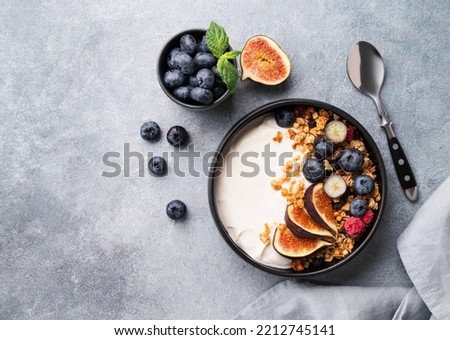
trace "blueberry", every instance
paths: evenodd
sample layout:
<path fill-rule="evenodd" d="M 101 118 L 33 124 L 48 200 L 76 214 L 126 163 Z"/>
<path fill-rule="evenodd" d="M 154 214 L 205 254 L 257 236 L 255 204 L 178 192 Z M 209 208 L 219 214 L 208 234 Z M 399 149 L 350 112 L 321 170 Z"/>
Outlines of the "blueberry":
<path fill-rule="evenodd" d="M 304 165 L 302 170 L 304 176 L 309 182 L 314 183 L 318 182 L 324 179 L 325 175 L 325 170 L 323 162 L 319 160 L 316 158 L 311 158 L 307 159 Z"/>
<path fill-rule="evenodd" d="M 184 34 L 180 39 L 180 46 L 183 51 L 192 56 L 193 56 L 196 50 L 196 44 L 197 44 L 195 39 L 192 35 L 188 34 Z"/>
<path fill-rule="evenodd" d="M 170 202 L 169 202 L 166 207 L 166 213 L 168 217 L 174 220 L 176 220 L 180 219 L 184 217 L 187 209 L 185 204 L 182 201 L 178 200 L 174 200 Z"/>
<path fill-rule="evenodd" d="M 216 86 L 215 88 L 214 86 L 213 92 L 214 100 L 215 100 L 223 96 L 227 89 L 225 87 L 221 86 Z"/>
<path fill-rule="evenodd" d="M 373 179 L 369 176 L 365 175 L 359 175 L 354 179 L 353 183 L 353 187 L 356 192 L 361 195 L 366 195 L 370 193 L 374 190 L 374 186 L 375 186 Z"/>
<path fill-rule="evenodd" d="M 191 98 L 196 101 L 203 104 L 208 105 L 212 103 L 214 101 L 214 97 L 212 91 L 199 87 L 194 87 L 191 91 Z"/>
<path fill-rule="evenodd" d="M 140 129 L 140 134 L 142 138 L 146 140 L 151 141 L 157 140 L 160 136 L 161 131 L 159 126 L 156 122 L 152 121 L 148 121 L 144 123 L 143 123 Z"/>
<path fill-rule="evenodd" d="M 184 74 L 179 70 L 177 69 L 173 69 L 175 70 L 170 70 L 165 73 L 163 79 L 165 85 L 171 88 L 174 88 L 182 85 L 184 82 L 186 78 Z"/>
<path fill-rule="evenodd" d="M 166 162 L 164 158 L 160 156 L 154 156 L 149 160 L 148 164 L 148 168 L 149 172 L 154 174 L 157 175 L 163 175 L 166 171 L 167 167 Z"/>
<path fill-rule="evenodd" d="M 315 128 L 317 125 L 316 121 L 312 118 L 311 117 L 308 121 L 308 127 L 311 129 Z"/>
<path fill-rule="evenodd" d="M 205 68 L 211 69 L 215 64 L 216 66 L 217 60 L 211 53 L 207 52 L 198 52 L 194 57 L 194 61 L 195 65 L 198 69 Z"/>
<path fill-rule="evenodd" d="M 178 47 L 173 49 L 172 49 L 169 54 L 167 58 L 167 64 L 170 70 L 171 69 L 175 69 L 176 67 L 176 63 L 175 65 L 174 57 L 182 50 Z"/>
<path fill-rule="evenodd" d="M 350 149 L 346 149 L 346 150 L 341 151 L 336 163 L 338 167 L 346 171 L 351 172 L 355 172 L 361 170 L 364 164 L 364 159 L 362 153 L 357 150 Z"/>
<path fill-rule="evenodd" d="M 195 62 L 194 64 L 194 59 L 188 54 L 186 52 L 180 51 L 174 57 L 174 62 L 176 66 L 176 68 L 180 70 L 183 74 L 189 75 L 194 73 L 196 69 Z"/>
<path fill-rule="evenodd" d="M 190 97 L 190 91 L 192 90 L 192 86 L 182 86 L 175 88 L 173 91 L 173 95 L 179 100 L 185 102 L 189 102 L 191 98 Z"/>
<path fill-rule="evenodd" d="M 210 52 L 209 47 L 208 49 L 206 36 L 205 34 L 202 38 L 202 39 L 198 46 L 198 51 L 201 52 Z"/>
<path fill-rule="evenodd" d="M 193 86 L 194 87 L 198 87 L 199 85 L 199 83 L 196 76 L 192 75 L 189 78 L 189 85 Z"/>
<path fill-rule="evenodd" d="M 198 84 L 199 87 L 207 89 L 212 90 L 214 86 L 215 78 L 213 73 L 210 69 L 203 68 L 198 71 L 196 75 L 197 80 L 199 85 Z"/>
<path fill-rule="evenodd" d="M 357 198 L 350 203 L 350 211 L 351 215 L 358 217 L 360 217 L 364 215 L 367 211 L 367 206 L 366 202 L 361 199 Z"/>
<path fill-rule="evenodd" d="M 176 146 L 180 146 L 186 143 L 188 137 L 187 132 L 183 127 L 179 126 L 174 126 L 169 129 L 169 130 L 167 134 L 167 140 L 171 145 Z"/>
<path fill-rule="evenodd" d="M 225 86 L 225 84 L 222 79 L 218 71 L 217 66 L 213 66 L 211 69 L 215 77 L 215 81 L 216 85 L 223 86 Z"/>
<path fill-rule="evenodd" d="M 318 157 L 323 159 L 331 156 L 334 152 L 334 143 L 324 138 L 320 138 L 315 141 L 314 145 L 314 149 L 316 153 L 316 154 L 321 157 Z"/>
<path fill-rule="evenodd" d="M 291 127 L 295 121 L 296 117 L 295 113 L 291 110 L 286 108 L 280 108 L 282 109 L 277 109 L 275 112 L 275 119 L 278 126 L 286 128 Z"/>

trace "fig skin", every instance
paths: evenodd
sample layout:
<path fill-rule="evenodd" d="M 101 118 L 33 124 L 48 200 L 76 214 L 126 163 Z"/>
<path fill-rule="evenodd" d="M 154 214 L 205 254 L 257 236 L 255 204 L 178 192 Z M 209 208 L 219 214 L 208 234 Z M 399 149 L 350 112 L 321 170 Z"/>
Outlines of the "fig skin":
<path fill-rule="evenodd" d="M 306 238 L 313 239 L 327 237 L 335 237 L 328 229 L 323 227 L 316 222 L 304 209 L 296 208 L 291 204 L 286 208 L 285 217 L 285 222 L 288 229 L 296 236 L 302 238 Z"/>
<path fill-rule="evenodd" d="M 258 35 L 250 38 L 245 44 L 240 57 L 240 62 L 242 70 L 241 80 L 249 79 L 265 85 L 277 85 L 283 82 L 289 77 L 291 70 L 291 62 L 288 56 L 274 40 L 264 35 Z"/>
<path fill-rule="evenodd" d="M 312 254 L 323 247 L 332 245 L 332 244 L 321 239 L 313 239 L 299 238 L 292 234 L 288 228 L 283 225 L 278 227 L 277 226 L 273 239 L 273 246 L 276 251 L 281 255 L 293 259 L 298 259 Z"/>
<path fill-rule="evenodd" d="M 332 201 L 325 192 L 323 188 L 323 183 L 317 183 L 308 187 L 305 193 L 304 201 L 306 210 L 311 217 L 313 219 L 321 226 L 325 228 L 331 232 L 335 236 L 337 236 L 338 232 L 334 219 L 332 204 Z M 328 212 L 328 216 L 326 216 Z"/>

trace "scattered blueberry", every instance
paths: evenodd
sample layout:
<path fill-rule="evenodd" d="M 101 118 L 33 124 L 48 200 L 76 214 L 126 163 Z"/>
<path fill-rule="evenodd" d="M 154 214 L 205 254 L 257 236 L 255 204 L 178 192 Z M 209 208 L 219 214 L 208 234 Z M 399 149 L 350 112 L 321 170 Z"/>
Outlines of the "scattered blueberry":
<path fill-rule="evenodd" d="M 317 125 L 316 121 L 312 118 L 311 117 L 308 121 L 308 127 L 311 129 L 315 128 Z"/>
<path fill-rule="evenodd" d="M 144 123 L 143 123 L 140 129 L 140 133 L 142 138 L 146 140 L 151 141 L 157 140 L 160 136 L 161 131 L 159 126 L 156 122 L 152 121 L 148 121 Z"/>
<path fill-rule="evenodd" d="M 334 143 L 324 138 L 320 138 L 315 141 L 314 145 L 314 149 L 316 153 L 316 154 L 321 157 L 318 157 L 323 159 L 331 156 L 334 152 Z"/>
<path fill-rule="evenodd" d="M 210 104 L 214 101 L 214 97 L 212 91 L 199 87 L 194 87 L 191 91 L 191 98 L 197 102 L 208 105 L 209 104 Z"/>
<path fill-rule="evenodd" d="M 182 50 L 178 47 L 173 49 L 172 49 L 169 54 L 167 60 L 167 64 L 170 70 L 171 69 L 175 69 L 176 67 L 176 63 L 175 65 L 174 57 Z"/>
<path fill-rule="evenodd" d="M 366 195 L 370 193 L 374 190 L 374 182 L 372 178 L 370 176 L 366 175 L 359 175 L 354 179 L 353 183 L 353 187 L 356 192 L 361 195 Z"/>
<path fill-rule="evenodd" d="M 355 172 L 361 170 L 364 164 L 364 159 L 362 153 L 357 150 L 350 149 L 346 149 L 346 150 L 341 151 L 336 163 L 337 166 L 342 169 L 349 172 Z"/>
<path fill-rule="evenodd" d="M 167 134 L 167 140 L 171 145 L 176 146 L 180 146 L 186 143 L 188 137 L 187 132 L 183 127 L 179 126 L 174 126 L 169 129 L 169 130 Z"/>
<path fill-rule="evenodd" d="M 190 75 L 194 73 L 196 68 L 194 61 L 194 59 L 188 54 L 186 52 L 180 51 L 174 57 L 174 62 L 176 66 L 182 73 L 186 75 Z"/>
<path fill-rule="evenodd" d="M 192 35 L 188 34 L 184 34 L 180 39 L 180 46 L 183 51 L 192 56 L 193 56 L 196 50 L 197 43 L 195 38 Z"/>
<path fill-rule="evenodd" d="M 212 71 L 208 69 L 204 68 L 205 69 L 201 69 L 197 72 L 196 76 L 198 83 L 198 87 L 199 87 L 211 90 L 213 89 L 215 80 L 215 77 Z"/>
<path fill-rule="evenodd" d="M 275 112 L 275 119 L 278 126 L 286 128 L 291 127 L 295 121 L 296 117 L 295 113 L 291 110 L 286 108 L 280 108 L 282 109 L 277 109 Z"/>
<path fill-rule="evenodd" d="M 309 182 L 314 183 L 318 182 L 324 179 L 325 175 L 325 170 L 324 165 L 322 161 L 316 158 L 311 158 L 307 159 L 304 165 L 302 170 L 304 176 Z"/>
<path fill-rule="evenodd" d="M 179 70 L 177 69 L 173 69 L 175 70 L 170 70 L 165 73 L 163 78 L 164 84 L 170 88 L 172 88 L 180 86 L 184 83 L 185 79 L 185 75 Z"/>
<path fill-rule="evenodd" d="M 163 175 L 166 171 L 167 167 L 166 162 L 164 158 L 160 156 L 154 156 L 149 160 L 148 165 L 148 170 L 152 173 L 156 175 Z"/>
<path fill-rule="evenodd" d="M 169 202 L 166 207 L 166 213 L 168 217 L 174 220 L 176 220 L 180 219 L 184 217 L 187 209 L 185 204 L 182 201 L 178 200 L 174 200 L 170 202 Z"/>
<path fill-rule="evenodd" d="M 217 59 L 209 52 L 198 52 L 194 57 L 194 61 L 195 65 L 198 69 L 203 68 L 207 68 L 209 69 L 216 65 L 217 61 Z"/>
<path fill-rule="evenodd" d="M 357 198 L 356 197 L 350 204 L 350 214 L 356 217 L 360 217 L 364 215 L 367 211 L 367 206 L 366 202 L 361 199 Z"/>

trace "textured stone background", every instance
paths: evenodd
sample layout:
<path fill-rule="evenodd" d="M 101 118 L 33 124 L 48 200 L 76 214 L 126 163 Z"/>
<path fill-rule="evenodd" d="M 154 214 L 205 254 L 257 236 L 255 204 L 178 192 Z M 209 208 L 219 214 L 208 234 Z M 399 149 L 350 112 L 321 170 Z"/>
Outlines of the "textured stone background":
<path fill-rule="evenodd" d="M 386 286 L 410 284 L 396 251 L 396 239 L 412 218 L 418 207 L 449 174 L 450 145 L 450 86 L 448 74 L 450 67 L 450 8 L 447 1 L 435 1 L 431 4 L 408 1 L 130 1 L 13 1 L 2 1 L 0 8 L 0 110 L 1 117 L 0 228 L 0 318 L 5 319 L 88 319 L 119 318 L 128 319 L 229 318 L 282 278 L 259 271 L 239 258 L 225 243 L 215 227 L 208 208 L 206 176 L 179 178 L 172 174 L 164 178 L 138 177 L 138 162 L 131 163 L 131 177 L 104 178 L 102 156 L 108 150 L 123 153 L 124 143 L 129 143 L 132 151 L 160 153 L 171 150 L 163 138 L 158 144 L 149 144 L 139 137 L 139 126 L 147 119 L 157 120 L 165 132 L 174 124 L 185 125 L 199 152 L 214 150 L 228 128 L 238 119 L 256 107 L 277 99 L 297 97 L 326 101 L 347 111 L 361 121 L 377 141 L 385 159 L 389 178 L 388 203 L 382 225 L 371 243 L 359 257 L 335 273 L 315 278 L 318 282 Z M 293 71 L 289 80 L 281 86 L 272 88 L 243 81 L 233 99 L 213 112 L 190 112 L 175 105 L 160 90 L 155 74 L 159 49 L 169 37 L 184 29 L 208 26 L 211 19 L 227 28 L 232 46 L 239 49 L 251 35 L 264 34 L 273 37 L 287 52 L 293 61 Z M 396 179 L 384 136 L 372 101 L 355 90 L 346 75 L 346 56 L 351 46 L 359 40 L 369 40 L 379 49 L 388 67 L 382 97 L 412 164 L 420 187 L 420 201 L 414 205 L 406 200 Z M 165 216 L 165 203 L 178 197 L 188 203 L 189 215 L 185 222 L 175 224 Z"/>

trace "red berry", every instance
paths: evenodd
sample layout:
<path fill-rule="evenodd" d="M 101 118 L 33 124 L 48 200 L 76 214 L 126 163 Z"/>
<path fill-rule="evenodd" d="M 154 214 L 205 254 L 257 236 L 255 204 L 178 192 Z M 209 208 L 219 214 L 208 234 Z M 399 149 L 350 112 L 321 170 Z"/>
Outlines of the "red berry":
<path fill-rule="evenodd" d="M 374 215 L 373 211 L 369 210 L 365 213 L 365 215 L 361 217 L 362 222 L 366 224 L 366 225 L 372 222 Z"/>
<path fill-rule="evenodd" d="M 355 130 L 356 130 L 354 126 L 350 125 L 349 125 L 347 129 L 347 133 L 346 140 L 349 142 L 354 139 L 355 135 Z"/>
<path fill-rule="evenodd" d="M 364 223 L 361 219 L 362 218 L 353 217 L 349 217 L 345 222 L 345 230 L 348 235 L 353 238 L 357 238 L 361 236 L 364 233 L 366 225 Z"/>

